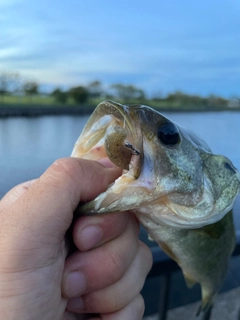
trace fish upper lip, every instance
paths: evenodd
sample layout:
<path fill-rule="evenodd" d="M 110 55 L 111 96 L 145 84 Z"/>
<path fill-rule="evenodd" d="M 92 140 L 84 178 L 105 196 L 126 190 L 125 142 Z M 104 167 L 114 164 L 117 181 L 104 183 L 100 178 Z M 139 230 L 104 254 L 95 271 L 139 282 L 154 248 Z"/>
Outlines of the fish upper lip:
<path fill-rule="evenodd" d="M 126 124 L 126 126 L 130 129 L 131 133 L 133 128 L 132 124 L 132 120 L 129 114 L 128 110 L 128 106 L 122 105 L 112 101 L 108 100 L 107 101 L 101 102 L 98 106 L 99 108 L 104 107 L 109 107 L 109 115 L 111 115 L 118 119 L 123 121 L 124 123 L 124 128 Z"/>
<path fill-rule="evenodd" d="M 132 149 L 132 156 L 129 165 L 129 174 L 133 176 L 137 179 L 140 174 L 143 158 L 143 149 L 142 134 L 140 126 L 140 119 L 137 118 L 135 119 L 132 117 L 136 115 L 136 112 L 131 114 L 129 110 L 128 106 L 119 104 L 115 102 L 111 101 L 104 101 L 97 106 L 100 108 L 109 108 L 108 114 L 114 117 L 118 120 L 122 122 L 120 125 L 127 130 L 131 138 L 131 141 L 126 141 L 129 145 L 130 149 Z"/>

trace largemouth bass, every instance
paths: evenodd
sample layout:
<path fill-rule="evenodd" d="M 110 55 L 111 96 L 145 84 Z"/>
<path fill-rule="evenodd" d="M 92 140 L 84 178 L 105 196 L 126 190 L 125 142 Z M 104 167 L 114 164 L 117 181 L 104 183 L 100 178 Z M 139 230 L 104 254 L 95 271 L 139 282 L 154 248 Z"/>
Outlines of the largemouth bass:
<path fill-rule="evenodd" d="M 228 261 L 235 244 L 235 234 L 231 209 L 240 190 L 240 175 L 229 159 L 220 155 L 214 155 L 204 141 L 188 130 L 165 117 L 155 110 L 142 105 L 126 106 L 110 101 L 106 101 L 99 104 L 88 121 L 75 145 L 71 156 L 95 160 L 107 157 L 116 165 L 123 169 L 122 175 L 103 193 L 94 200 L 86 204 L 80 209 L 83 214 L 96 214 L 120 211 L 131 210 L 147 230 L 149 234 L 169 256 L 177 262 L 181 268 L 187 283 L 190 286 L 200 282 L 202 294 L 202 305 L 199 311 L 207 309 L 212 303 L 213 299 L 220 287 L 227 269 Z"/>

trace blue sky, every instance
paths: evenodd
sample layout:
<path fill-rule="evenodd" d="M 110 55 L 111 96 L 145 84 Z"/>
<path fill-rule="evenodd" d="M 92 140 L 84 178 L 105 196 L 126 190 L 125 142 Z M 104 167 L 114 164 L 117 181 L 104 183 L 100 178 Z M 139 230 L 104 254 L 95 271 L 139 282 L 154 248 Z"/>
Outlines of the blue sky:
<path fill-rule="evenodd" d="M 170 0 L 166 1 L 158 0 L 123 0 L 119 1 L 103 0 L 70 0 L 66 1 L 48 0 L 35 1 L 29 0 L 0 0 L 0 70 L 17 71 L 27 80 L 36 80 L 46 86 L 70 86 L 84 84 L 94 80 L 99 80 L 107 85 L 114 83 L 134 84 L 143 89 L 150 95 L 165 94 L 177 90 L 181 90 L 188 93 L 205 95 L 214 94 L 230 97 L 235 95 L 240 96 L 240 1 L 236 0 L 203 0 L 199 1 L 187 0 Z"/>

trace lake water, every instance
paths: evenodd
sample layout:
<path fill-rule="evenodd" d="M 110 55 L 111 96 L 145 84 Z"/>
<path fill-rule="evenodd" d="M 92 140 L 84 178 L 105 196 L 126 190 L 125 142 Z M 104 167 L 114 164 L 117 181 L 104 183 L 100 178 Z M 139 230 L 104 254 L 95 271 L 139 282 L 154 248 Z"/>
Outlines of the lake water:
<path fill-rule="evenodd" d="M 43 117 L 27 118 L 21 117 L 0 119 L 0 175 L 1 177 L 0 198 L 10 189 L 17 184 L 27 180 L 39 177 L 52 162 L 58 158 L 69 156 L 75 142 L 83 128 L 89 116 L 41 116 Z M 203 138 L 209 145 L 214 153 L 223 154 L 231 159 L 234 165 L 240 170 L 240 112 L 220 112 L 198 113 L 163 113 L 169 118 L 187 127 Z M 240 218 L 238 224 L 240 229 Z"/>

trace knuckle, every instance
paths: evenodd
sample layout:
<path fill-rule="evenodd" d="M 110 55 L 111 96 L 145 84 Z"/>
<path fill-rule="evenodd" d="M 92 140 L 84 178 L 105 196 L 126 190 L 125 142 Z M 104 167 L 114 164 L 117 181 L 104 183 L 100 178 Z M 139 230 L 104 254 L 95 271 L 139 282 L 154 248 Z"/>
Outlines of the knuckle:
<path fill-rule="evenodd" d="M 148 273 L 152 267 L 153 261 L 152 253 L 150 249 L 146 244 L 139 240 L 139 253 L 141 257 L 141 260 L 145 262 L 144 263 L 146 273 Z"/>
<path fill-rule="evenodd" d="M 40 178 L 39 181 L 45 183 L 54 187 L 58 187 L 63 188 L 61 187 L 66 187 L 66 189 L 71 186 L 77 184 L 77 178 L 75 177 L 79 176 L 79 170 L 81 170 L 81 168 L 77 160 L 72 158 L 61 158 L 56 160 Z"/>
<path fill-rule="evenodd" d="M 115 280 L 118 280 L 123 274 L 125 270 L 125 266 L 123 258 L 120 254 L 116 251 L 109 250 L 109 255 L 108 253 L 109 261 L 109 266 L 111 266 L 112 272 L 111 272 L 114 276 Z"/>
<path fill-rule="evenodd" d="M 142 319 L 143 315 L 144 315 L 145 307 L 145 303 L 143 298 L 141 294 L 139 294 L 135 299 L 135 309 L 136 319 Z"/>
<path fill-rule="evenodd" d="M 72 178 L 74 178 L 74 172 L 76 172 L 76 164 L 74 160 L 75 159 L 69 158 L 60 158 L 55 161 L 52 166 L 51 166 L 53 170 L 58 172 L 59 174 L 69 176 Z"/>
<path fill-rule="evenodd" d="M 116 311 L 122 308 L 123 306 L 124 308 L 124 303 L 122 303 L 121 299 L 118 298 L 121 297 L 123 293 L 118 294 L 120 293 L 119 292 L 117 293 L 118 292 L 113 292 L 113 294 L 110 305 L 111 305 L 110 308 L 112 312 Z"/>

